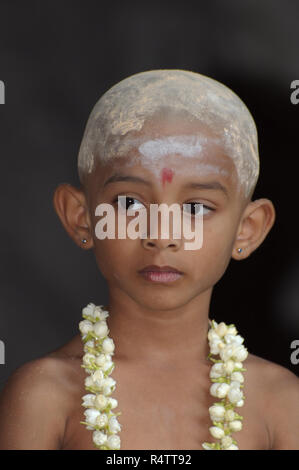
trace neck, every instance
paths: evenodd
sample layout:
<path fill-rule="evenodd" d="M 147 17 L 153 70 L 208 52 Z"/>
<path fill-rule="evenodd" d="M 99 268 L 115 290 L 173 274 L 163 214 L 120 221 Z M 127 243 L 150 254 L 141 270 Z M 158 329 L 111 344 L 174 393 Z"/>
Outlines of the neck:
<path fill-rule="evenodd" d="M 186 363 L 186 360 L 210 365 L 207 359 L 209 348 L 207 337 L 209 326 L 209 307 L 212 289 L 203 293 L 185 304 L 170 310 L 157 310 L 141 305 L 116 288 L 109 291 L 110 301 L 108 306 L 109 316 L 107 323 L 110 331 L 109 336 L 115 341 L 115 356 L 125 360 L 158 363 L 162 365 L 174 360 L 178 363 Z"/>

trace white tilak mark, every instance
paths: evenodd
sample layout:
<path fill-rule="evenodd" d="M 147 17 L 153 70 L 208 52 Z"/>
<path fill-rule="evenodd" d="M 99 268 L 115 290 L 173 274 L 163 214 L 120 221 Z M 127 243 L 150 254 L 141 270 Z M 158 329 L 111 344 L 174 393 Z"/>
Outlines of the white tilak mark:
<path fill-rule="evenodd" d="M 227 176 L 229 173 L 227 170 L 218 166 L 209 164 L 202 163 L 199 163 L 195 164 L 196 169 L 199 173 L 199 175 L 201 174 L 205 174 L 216 173 Z"/>
<path fill-rule="evenodd" d="M 179 154 L 185 157 L 193 157 L 199 154 L 203 150 L 203 145 L 208 139 L 196 136 L 185 135 L 187 136 L 171 136 L 160 139 L 151 140 L 146 142 L 139 146 L 139 152 L 144 156 L 148 158 L 154 159 L 158 159 L 166 155 L 173 154 Z"/>

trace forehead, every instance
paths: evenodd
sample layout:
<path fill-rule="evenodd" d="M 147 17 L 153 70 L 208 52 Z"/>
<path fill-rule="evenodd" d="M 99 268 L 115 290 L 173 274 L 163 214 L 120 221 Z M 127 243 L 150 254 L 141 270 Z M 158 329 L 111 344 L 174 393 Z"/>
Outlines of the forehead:
<path fill-rule="evenodd" d="M 117 145 L 114 146 L 114 152 L 110 155 L 108 159 L 100 159 L 107 162 L 122 156 L 137 156 L 141 159 L 145 157 L 157 160 L 161 157 L 166 155 L 177 154 L 183 156 L 198 156 L 202 155 L 205 149 L 212 146 L 224 146 L 222 135 L 218 133 L 212 126 L 208 126 L 205 122 L 200 121 L 185 113 L 185 115 L 174 113 L 173 110 L 169 110 L 165 113 L 157 112 L 154 115 L 147 119 L 141 129 L 132 131 L 117 139 Z"/>
<path fill-rule="evenodd" d="M 185 168 L 193 169 L 195 164 L 218 167 L 225 167 L 233 172 L 235 167 L 233 161 L 227 153 L 222 139 L 213 128 L 209 127 L 206 123 L 201 122 L 191 117 L 188 118 L 171 114 L 167 116 L 154 116 L 147 120 L 140 131 L 135 131 L 123 137 L 119 143 L 118 150 L 110 159 L 111 165 L 117 158 L 117 165 L 130 166 L 134 164 L 138 164 L 152 170 L 167 166 L 172 166 L 181 170 Z"/>
<path fill-rule="evenodd" d="M 115 172 L 127 175 L 144 176 L 154 184 L 164 185 L 166 172 L 170 170 L 175 184 L 183 184 L 186 179 L 195 178 L 199 180 L 206 180 L 213 175 L 218 179 L 225 179 L 228 186 L 236 186 L 238 180 L 235 166 L 233 161 L 225 152 L 221 140 L 214 131 L 202 123 L 195 120 L 178 119 L 176 116 L 168 119 L 158 117 L 148 120 L 140 131 L 123 137 L 119 150 L 108 162 L 98 162 L 95 172 L 103 183 Z M 166 180 L 171 182 L 172 178 Z"/>

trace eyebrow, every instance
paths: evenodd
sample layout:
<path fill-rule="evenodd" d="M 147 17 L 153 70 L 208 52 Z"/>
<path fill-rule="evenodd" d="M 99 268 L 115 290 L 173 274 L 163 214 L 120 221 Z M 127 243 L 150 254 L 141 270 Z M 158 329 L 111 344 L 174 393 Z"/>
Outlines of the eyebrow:
<path fill-rule="evenodd" d="M 140 183 L 144 184 L 148 186 L 152 186 L 151 182 L 148 181 L 140 177 L 136 176 L 119 174 L 120 173 L 116 173 L 109 178 L 104 182 L 104 187 L 109 184 L 116 182 L 127 182 Z M 228 195 L 227 188 L 217 181 L 213 181 L 205 183 L 194 182 L 190 182 L 183 186 L 184 189 L 199 189 L 218 190 L 222 191 L 227 197 Z"/>
<path fill-rule="evenodd" d="M 104 187 L 109 184 L 111 183 L 118 182 L 130 182 L 141 183 L 151 186 L 151 183 L 148 181 L 140 177 L 128 175 L 124 175 L 117 173 L 116 173 L 113 175 L 105 181 L 104 186 Z"/>
<path fill-rule="evenodd" d="M 221 184 L 220 182 L 216 181 L 210 181 L 212 182 L 205 183 L 193 182 L 187 183 L 184 187 L 184 188 L 189 189 L 204 189 L 219 190 L 223 192 L 224 192 L 225 195 L 228 196 L 228 192 L 226 187 Z"/>

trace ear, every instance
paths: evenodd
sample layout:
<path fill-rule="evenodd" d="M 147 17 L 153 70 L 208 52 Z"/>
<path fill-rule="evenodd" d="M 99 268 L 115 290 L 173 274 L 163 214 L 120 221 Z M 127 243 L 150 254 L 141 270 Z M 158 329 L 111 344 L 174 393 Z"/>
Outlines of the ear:
<path fill-rule="evenodd" d="M 54 208 L 64 227 L 67 232 L 76 244 L 82 248 L 86 248 L 88 249 L 93 247 L 93 240 L 91 227 L 92 227 L 89 214 L 88 207 L 85 195 L 83 191 L 68 184 L 65 183 L 58 186 L 54 192 L 53 201 Z M 82 242 L 85 238 L 86 242 Z"/>
<path fill-rule="evenodd" d="M 233 250 L 232 257 L 237 260 L 246 258 L 263 242 L 273 225 L 275 220 L 275 210 L 271 201 L 267 199 L 258 199 L 248 204 L 245 209 L 241 221 L 239 225 Z M 242 249 L 238 253 L 238 249 Z"/>

